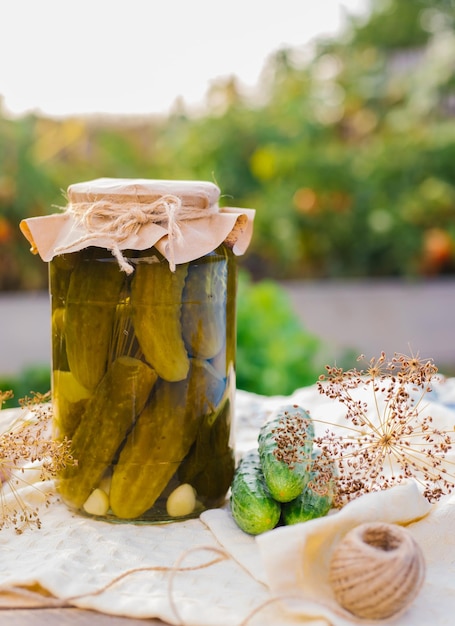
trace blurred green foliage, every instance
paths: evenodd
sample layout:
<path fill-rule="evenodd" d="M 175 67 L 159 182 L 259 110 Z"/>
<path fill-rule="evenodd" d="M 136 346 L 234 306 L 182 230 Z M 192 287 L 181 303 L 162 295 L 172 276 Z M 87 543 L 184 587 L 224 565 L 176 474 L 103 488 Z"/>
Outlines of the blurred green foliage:
<path fill-rule="evenodd" d="M 286 395 L 303 386 L 314 384 L 324 371 L 321 365 L 323 343 L 320 339 L 304 329 L 290 302 L 286 291 L 271 279 L 252 283 L 247 274 L 240 271 L 239 278 L 237 315 L 237 388 L 265 395 Z"/>
<path fill-rule="evenodd" d="M 41 394 L 46 394 L 50 389 L 50 367 L 41 365 L 37 366 L 31 366 L 26 368 L 16 376 L 0 377 L 0 391 L 5 392 L 11 391 L 13 395 L 10 399 L 6 400 L 1 408 L 11 408 L 19 406 L 19 401 L 36 393 Z"/>
<path fill-rule="evenodd" d="M 224 205 L 256 207 L 255 236 L 243 264 L 255 278 L 313 278 L 439 275 L 455 271 L 455 71 L 455 0 L 373 0 L 368 18 L 351 17 L 345 31 L 336 38 L 322 39 L 303 49 L 280 50 L 268 60 L 255 96 L 245 95 L 234 78 L 221 80 L 208 91 L 205 115 L 191 115 L 181 102 L 167 117 L 131 118 L 124 119 L 95 117 L 55 120 L 32 114 L 13 120 L 0 110 L 0 290 L 44 288 L 48 282 L 45 264 L 32 257 L 17 225 L 22 218 L 54 212 L 65 203 L 64 191 L 69 184 L 102 176 L 213 180 L 221 187 Z"/>

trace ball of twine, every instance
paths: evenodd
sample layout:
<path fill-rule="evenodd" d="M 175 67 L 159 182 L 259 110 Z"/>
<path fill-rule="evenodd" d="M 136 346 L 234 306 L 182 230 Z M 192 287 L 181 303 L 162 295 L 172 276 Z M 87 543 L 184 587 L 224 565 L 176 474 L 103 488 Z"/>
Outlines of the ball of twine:
<path fill-rule="evenodd" d="M 389 618 L 405 610 L 415 598 L 422 586 L 425 575 L 425 564 L 421 548 L 406 529 L 397 525 L 378 522 L 362 524 L 350 531 L 340 542 L 334 552 L 330 563 L 329 578 L 335 597 L 339 604 L 357 617 L 377 620 Z"/>

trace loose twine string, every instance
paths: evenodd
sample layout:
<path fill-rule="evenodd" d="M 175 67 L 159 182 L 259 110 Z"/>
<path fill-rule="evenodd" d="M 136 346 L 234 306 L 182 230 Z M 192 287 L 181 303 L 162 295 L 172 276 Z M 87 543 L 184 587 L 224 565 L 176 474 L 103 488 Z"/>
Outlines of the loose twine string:
<path fill-rule="evenodd" d="M 178 609 L 174 589 L 174 581 L 176 574 L 201 570 L 212 566 L 231 558 L 227 552 L 219 548 L 211 546 L 199 546 L 189 549 L 180 555 L 174 566 L 148 566 L 132 568 L 118 575 L 101 587 L 93 591 L 64 598 L 46 597 L 38 591 L 15 585 L 0 586 L 0 593 L 16 594 L 38 603 L 33 606 L 26 607 L 13 604 L 8 605 L 3 602 L 0 606 L 0 610 L 26 610 L 57 608 L 72 608 L 77 607 L 76 601 L 83 599 L 98 596 L 131 575 L 146 572 L 160 572 L 169 574 L 167 590 L 169 604 L 178 626 L 187 626 L 187 622 L 183 618 Z M 255 616 L 269 606 L 287 599 L 299 599 L 295 596 L 275 596 L 264 601 L 250 611 L 238 626 L 247 626 Z M 201 564 L 192 566 L 182 566 L 183 562 L 190 554 L 202 551 L 214 553 L 213 558 Z"/>
<path fill-rule="evenodd" d="M 0 586 L 0 593 L 12 593 L 36 601 L 38 605 L 26 608 L 30 610 L 48 608 L 68 608 L 77 606 L 76 602 L 83 599 L 98 596 L 131 575 L 143 572 L 160 572 L 169 574 L 167 589 L 168 602 L 178 626 L 188 626 L 186 622 L 181 615 L 177 606 L 174 588 L 174 580 L 178 573 L 192 572 L 208 568 L 221 562 L 233 558 L 225 550 L 212 546 L 196 546 L 183 552 L 173 566 L 146 566 L 129 569 L 116 576 L 99 588 L 93 591 L 64 598 L 44 597 L 42 593 L 21 586 L 9 585 Z M 278 594 L 265 600 L 252 609 L 237 626 L 248 626 L 253 618 L 271 605 L 288 601 L 300 602 L 302 598 L 294 594 Z M 365 622 L 364 618 L 347 611 L 328 597 L 324 605 L 334 613 L 359 625 Z M 202 551 L 214 554 L 213 558 L 197 565 L 189 566 L 182 566 L 184 560 L 193 553 Z M 325 621 L 328 625 L 333 622 L 322 612 L 317 615 L 312 613 L 311 618 Z M 1 603 L 0 610 L 24 609 L 24 606 L 8 605 Z M 393 614 L 393 619 L 406 612 L 409 603 L 404 603 L 402 607 Z M 416 590 L 419 590 L 423 581 L 422 577 Z M 373 622 L 382 620 L 378 618 Z"/>
<path fill-rule="evenodd" d="M 68 608 L 76 606 L 75 602 L 84 598 L 99 596 L 113 586 L 132 575 L 143 572 L 156 572 L 169 573 L 168 588 L 168 599 L 172 611 L 180 626 L 186 626 L 178 610 L 174 596 L 173 586 L 175 575 L 180 572 L 189 572 L 204 569 L 223 561 L 229 559 L 229 555 L 223 550 L 210 546 L 199 546 L 187 550 L 181 555 L 174 566 L 146 566 L 128 569 L 110 580 L 108 583 L 93 591 L 64 598 L 45 597 L 38 591 L 15 585 L 0 587 L 0 592 L 17 594 L 21 596 L 38 602 L 38 606 L 27 607 L 31 609 L 56 608 Z M 192 553 L 199 551 L 208 551 L 215 554 L 213 558 L 201 564 L 192 566 L 181 566 L 182 561 Z M 0 610 L 23 609 L 23 606 L 1 604 Z"/>
<path fill-rule="evenodd" d="M 25 587 L 11 585 L 0 586 L 0 593 L 12 593 L 31 600 L 37 602 L 37 605 L 26 607 L 28 610 L 52 608 L 72 608 L 77 607 L 76 601 L 83 599 L 98 596 L 126 578 L 135 574 L 147 572 L 160 572 L 169 574 L 167 590 L 169 604 L 178 626 L 189 626 L 178 610 L 174 589 L 174 581 L 176 574 L 201 570 L 212 566 L 231 558 L 225 550 L 211 546 L 198 546 L 189 549 L 182 553 L 173 566 L 148 566 L 132 568 L 121 573 L 99 588 L 93 591 L 64 598 L 46 597 L 41 593 Z M 272 605 L 288 601 L 298 602 L 302 600 L 300 596 L 293 594 L 280 594 L 266 599 L 251 610 L 237 626 L 248 626 L 256 616 Z M 339 616 L 361 625 L 365 620 L 344 609 L 335 603 L 329 601 L 325 606 Z M 200 551 L 208 552 L 214 554 L 213 558 L 201 564 L 192 566 L 182 566 L 183 561 L 191 554 Z M 319 614 L 312 613 L 311 618 L 323 621 L 329 626 L 333 623 L 330 618 L 321 611 Z M 0 610 L 23 610 L 25 607 L 14 604 L 8 605 L 3 602 L 0 606 Z M 394 619 L 406 611 L 406 605 L 401 610 L 394 614 Z M 379 624 L 382 620 L 377 620 Z"/>
<path fill-rule="evenodd" d="M 216 204 L 204 209 L 184 205 L 179 197 L 171 194 L 167 194 L 150 203 L 133 202 L 117 203 L 107 200 L 101 200 L 94 202 L 71 202 L 62 210 L 74 216 L 78 225 L 83 227 L 86 233 L 70 244 L 55 248 L 55 254 L 61 254 L 74 247 L 85 243 L 90 240 L 108 238 L 110 242 L 110 250 L 119 263 L 120 268 L 128 274 L 134 272 L 134 266 L 126 260 L 120 249 L 120 245 L 131 236 L 137 235 L 141 228 L 150 223 L 160 225 L 167 230 L 169 249 L 169 264 L 171 271 L 175 271 L 175 242 L 182 238 L 181 223 L 185 221 L 203 218 L 218 211 Z"/>

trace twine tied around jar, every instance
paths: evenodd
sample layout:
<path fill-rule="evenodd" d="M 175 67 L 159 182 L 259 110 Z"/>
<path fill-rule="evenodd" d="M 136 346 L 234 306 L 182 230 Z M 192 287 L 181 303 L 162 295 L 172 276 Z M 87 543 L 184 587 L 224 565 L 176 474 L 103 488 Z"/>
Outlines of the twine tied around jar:
<path fill-rule="evenodd" d="M 109 237 L 111 243 L 110 250 L 119 263 L 120 268 L 128 274 L 134 272 L 134 266 L 126 260 L 119 247 L 121 243 L 130 237 L 136 235 L 144 225 L 151 223 L 164 227 L 167 231 L 169 246 L 169 264 L 171 271 L 175 271 L 175 262 L 174 243 L 182 237 L 180 225 L 182 221 L 191 220 L 205 217 L 210 213 L 217 212 L 217 207 L 213 205 L 208 208 L 200 208 L 184 205 L 180 197 L 170 194 L 166 194 L 149 203 L 139 202 L 130 202 L 116 203 L 109 200 L 98 200 L 94 202 L 71 202 L 64 210 L 74 216 L 78 224 L 83 226 L 87 233 L 71 244 L 71 248 L 92 239 Z M 56 254 L 64 253 L 70 246 L 61 246 L 55 249 Z"/>

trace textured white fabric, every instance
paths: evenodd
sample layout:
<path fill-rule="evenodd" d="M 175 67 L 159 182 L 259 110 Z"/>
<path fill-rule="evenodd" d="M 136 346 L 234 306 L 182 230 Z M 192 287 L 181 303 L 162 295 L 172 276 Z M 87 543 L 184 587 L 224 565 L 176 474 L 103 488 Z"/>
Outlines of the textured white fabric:
<path fill-rule="evenodd" d="M 75 515 L 58 501 L 41 510 L 42 528 L 26 530 L 21 536 L 7 528 L 0 531 L 0 589 L 38 584 L 58 599 L 89 594 L 70 601 L 76 606 L 93 609 L 110 614 L 144 618 L 158 617 L 170 623 L 188 626 L 288 626 L 301 624 L 345 626 L 354 622 L 335 609 L 325 579 L 328 552 L 322 549 L 332 546 L 341 530 L 370 519 L 405 523 L 423 549 L 427 564 L 427 577 L 423 589 L 411 607 L 396 623 L 402 626 L 441 626 L 452 623 L 455 610 L 455 497 L 447 496 L 436 505 L 429 506 L 412 482 L 387 491 L 363 497 L 328 517 L 289 527 L 278 528 L 255 538 L 240 531 L 231 517 L 228 504 L 222 509 L 204 512 L 199 520 L 154 526 L 101 522 Z M 292 396 L 268 398 L 238 391 L 236 402 L 236 446 L 238 455 L 257 444 L 258 428 L 270 411 L 284 403 L 294 402 L 310 410 L 314 417 L 323 416 L 335 424 L 343 416 L 343 408 L 324 397 L 313 386 L 296 391 Z M 446 426 L 455 423 L 455 378 L 437 384 L 429 398 L 427 410 Z M 209 567 L 171 574 L 165 571 L 142 571 L 129 575 L 99 594 L 95 593 L 121 574 L 133 568 L 187 566 L 206 563 L 219 555 L 210 549 L 227 552 L 225 559 Z M 17 415 L 17 411 L 2 411 L 2 424 Z M 22 496 L 39 501 L 36 489 L 29 488 Z M 283 599 L 263 606 L 276 595 Z M 295 601 L 285 600 L 288 595 L 299 596 Z"/>

